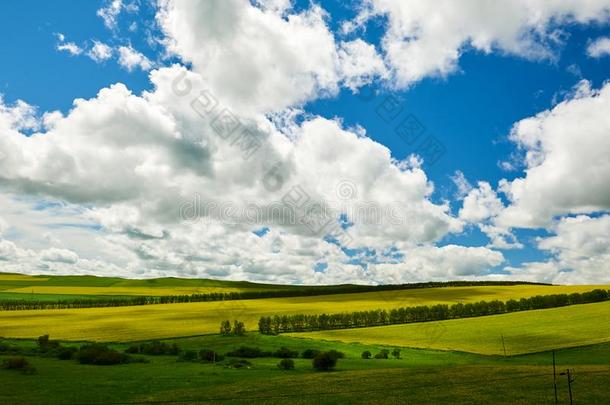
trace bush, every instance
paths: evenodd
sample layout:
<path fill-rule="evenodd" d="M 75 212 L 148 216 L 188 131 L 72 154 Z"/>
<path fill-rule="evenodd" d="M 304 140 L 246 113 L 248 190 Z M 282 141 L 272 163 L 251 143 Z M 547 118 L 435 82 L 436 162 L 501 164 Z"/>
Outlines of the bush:
<path fill-rule="evenodd" d="M 127 353 L 133 354 L 158 355 L 178 355 L 180 351 L 179 347 L 175 343 L 170 345 L 166 343 L 157 341 L 153 341 L 152 343 L 145 343 L 138 345 L 131 346 L 124 351 Z"/>
<path fill-rule="evenodd" d="M 345 355 L 344 353 L 333 349 L 328 352 L 329 354 L 337 359 L 342 359 L 346 356 Z"/>
<path fill-rule="evenodd" d="M 252 365 L 249 361 L 241 359 L 232 359 L 227 362 L 226 361 L 225 367 L 230 368 L 234 368 L 236 369 L 246 367 L 248 368 Z"/>
<path fill-rule="evenodd" d="M 294 369 L 294 362 L 293 360 L 288 358 L 284 358 L 279 362 L 277 366 L 281 369 L 284 370 L 289 370 Z"/>
<path fill-rule="evenodd" d="M 73 358 L 78 349 L 77 349 L 73 347 L 62 347 L 58 350 L 57 357 L 60 360 L 69 360 Z"/>
<path fill-rule="evenodd" d="M 224 356 L 221 355 L 212 350 L 206 349 L 199 351 L 199 359 L 203 361 L 210 362 L 218 362 L 223 360 Z"/>
<path fill-rule="evenodd" d="M 35 372 L 35 368 L 23 357 L 13 357 L 15 358 L 10 358 L 3 360 L 2 367 L 3 368 L 11 370 L 17 370 L 21 371 L 26 374 L 31 374 Z"/>
<path fill-rule="evenodd" d="M 391 353 L 394 358 L 396 359 L 400 359 L 401 357 L 400 358 L 401 353 L 401 349 L 397 348 L 394 348 Z"/>
<path fill-rule="evenodd" d="M 233 351 L 227 353 L 226 356 L 231 357 L 253 358 L 264 357 L 269 357 L 273 356 L 271 352 L 261 350 L 260 348 L 252 347 L 241 346 L 241 347 Z"/>
<path fill-rule="evenodd" d="M 362 352 L 361 357 L 363 359 L 370 359 L 372 356 L 371 352 L 367 350 L 367 351 Z"/>
<path fill-rule="evenodd" d="M 231 335 L 232 330 L 231 328 L 231 324 L 229 320 L 224 320 L 226 321 L 222 321 L 220 327 L 220 334 L 224 336 L 228 336 Z"/>
<path fill-rule="evenodd" d="M 303 359 L 313 359 L 316 355 L 320 353 L 320 351 L 315 349 L 307 349 L 303 351 L 301 355 Z"/>
<path fill-rule="evenodd" d="M 319 371 L 329 371 L 335 368 L 338 359 L 335 355 L 330 352 L 321 352 L 313 359 L 312 364 L 315 369 Z"/>
<path fill-rule="evenodd" d="M 130 360 L 129 356 L 101 344 L 91 344 L 82 346 L 76 354 L 76 358 L 81 364 L 104 365 L 110 365 L 126 363 Z"/>
<path fill-rule="evenodd" d="M 187 351 L 183 351 L 180 356 L 180 360 L 185 361 L 193 361 L 197 360 L 198 356 L 197 352 L 192 350 L 185 350 Z"/>
<path fill-rule="evenodd" d="M 299 354 L 297 351 L 294 351 L 289 349 L 285 347 L 281 347 L 281 348 L 274 352 L 272 356 L 279 358 L 297 358 Z"/>
<path fill-rule="evenodd" d="M 38 347 L 40 352 L 45 353 L 51 351 L 56 350 L 60 348 L 60 345 L 57 341 L 53 341 L 49 339 L 49 335 L 42 335 L 44 336 L 40 336 L 37 340 Z"/>
<path fill-rule="evenodd" d="M 382 349 L 380 352 L 375 355 L 375 359 L 388 359 L 389 351 L 385 349 Z"/>

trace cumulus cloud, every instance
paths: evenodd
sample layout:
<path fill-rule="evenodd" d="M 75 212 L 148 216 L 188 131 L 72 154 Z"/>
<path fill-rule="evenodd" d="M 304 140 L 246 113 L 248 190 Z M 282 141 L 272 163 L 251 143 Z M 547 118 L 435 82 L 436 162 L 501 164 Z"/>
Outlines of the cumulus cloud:
<path fill-rule="evenodd" d="M 587 53 L 589 57 L 595 58 L 599 58 L 610 54 L 610 38 L 606 37 L 602 37 L 597 39 L 593 42 L 588 45 L 587 49 Z"/>
<path fill-rule="evenodd" d="M 94 40 L 93 45 L 87 52 L 87 56 L 89 56 L 93 60 L 98 63 L 106 61 L 112 57 L 113 51 L 111 47 L 101 42 Z"/>
<path fill-rule="evenodd" d="M 73 42 L 65 42 L 65 35 L 61 33 L 56 33 L 55 35 L 58 41 L 56 48 L 59 51 L 66 52 L 73 56 L 80 55 L 84 50 Z"/>
<path fill-rule="evenodd" d="M 311 5 L 308 9 L 286 15 L 288 1 L 258 1 L 259 7 L 246 0 L 163 0 L 156 18 L 166 35 L 165 44 L 169 51 L 193 65 L 194 70 L 204 76 L 215 94 L 221 94 L 228 105 L 241 111 L 269 113 L 323 96 L 336 93 L 340 82 L 344 79 L 348 87 L 356 87 L 382 72 L 384 68 L 373 47 L 360 40 L 338 44 L 326 23 L 326 12 L 318 5 Z"/>
<path fill-rule="evenodd" d="M 65 263 L 70 264 L 76 264 L 79 259 L 77 254 L 69 250 L 63 249 L 52 248 L 44 250 L 40 253 L 40 257 L 42 261 L 51 262 Z"/>
<path fill-rule="evenodd" d="M 312 116 L 294 127 L 289 137 L 263 116 L 243 119 L 235 135 L 247 132 L 260 143 L 253 156 L 245 156 L 241 139 L 227 138 L 226 127 L 218 125 L 217 117 L 223 115 L 222 101 L 205 92 L 209 88 L 202 76 L 177 65 L 151 72 L 154 89 L 136 97 L 121 83 L 103 89 L 92 100 L 77 99 L 68 115 L 54 114 L 44 132 L 25 136 L 17 130 L 15 114 L 6 114 L 0 123 L 6 130 L 0 138 L 0 150 L 7 158 L 0 160 L 0 183 L 14 192 L 46 196 L 90 207 L 82 213 L 101 225 L 105 233 L 102 244 L 121 250 L 127 271 L 144 271 L 148 274 L 177 274 L 216 277 L 243 277 L 288 282 L 319 282 L 346 281 L 341 274 L 368 279 L 361 266 L 352 264 L 339 245 L 384 249 L 393 245 L 403 249 L 438 240 L 448 233 L 460 230 L 460 223 L 450 215 L 448 206 L 430 202 L 433 187 L 415 158 L 405 162 L 394 161 L 389 150 L 362 134 L 343 129 L 339 122 Z M 315 224 L 274 217 L 273 211 L 296 193 L 303 193 L 308 207 L 326 209 L 324 218 L 313 217 Z M 197 215 L 186 218 L 182 209 L 187 202 L 196 205 Z M 277 240 L 281 241 L 283 254 L 278 255 L 269 247 Z M 60 255 L 54 250 L 54 257 L 45 252 L 42 262 L 49 262 L 49 257 L 69 259 L 71 255 Z M 252 230 L 268 227 L 272 230 L 265 236 L 256 236 Z M 330 240 L 323 237 L 332 231 L 349 234 Z M 317 262 L 328 265 L 326 272 L 314 272 Z M 63 260 L 61 265 L 78 264 L 79 269 L 82 260 Z M 340 215 L 349 222 L 349 229 L 340 228 Z M 206 102 L 218 103 L 213 114 Z"/>
<path fill-rule="evenodd" d="M 610 209 L 610 167 L 607 160 L 610 155 L 610 116 L 607 112 L 610 108 L 610 83 L 597 90 L 591 88 L 588 82 L 584 81 L 574 90 L 573 98 L 568 99 L 549 110 L 518 122 L 511 131 L 511 138 L 525 153 L 526 175 L 511 181 L 503 181 L 500 188 L 510 198 L 510 205 L 498 216 L 498 224 L 513 227 L 548 227 L 552 222 L 553 217 L 568 214 L 586 213 Z"/>
<path fill-rule="evenodd" d="M 405 259 L 401 263 L 383 264 L 371 266 L 371 273 L 379 280 L 394 283 L 403 283 L 417 281 L 444 280 L 449 279 L 466 279 L 479 278 L 487 274 L 490 269 L 503 263 L 505 259 L 501 253 L 482 247 L 467 247 L 455 245 L 448 245 L 440 247 L 419 247 L 405 252 Z"/>
<path fill-rule="evenodd" d="M 450 0 L 432 2 L 424 0 L 404 1 L 382 0 L 366 0 L 358 24 L 351 24 L 351 30 L 363 24 L 370 17 L 380 15 L 388 18 L 387 30 L 382 41 L 386 59 L 392 70 L 396 86 L 403 87 L 429 76 L 446 76 L 458 70 L 460 56 L 469 49 L 488 53 L 496 51 L 532 59 L 554 59 L 556 46 L 561 43 L 560 24 L 571 23 L 583 24 L 607 21 L 610 10 L 610 2 L 606 0 L 596 0 L 584 2 L 576 0 L 515 0 L 504 0 L 491 2 L 484 0 L 470 0 L 457 2 Z"/>
<path fill-rule="evenodd" d="M 610 282 L 610 274 L 608 270 L 608 264 L 610 260 L 610 215 L 595 217 L 584 215 L 573 217 L 562 218 L 553 227 L 553 236 L 538 239 L 538 247 L 551 253 L 552 257 L 550 261 L 527 263 L 519 268 L 509 268 L 511 276 L 518 279 L 527 279 L 566 284 L 597 284 Z"/>
<path fill-rule="evenodd" d="M 119 56 L 118 63 L 128 71 L 130 72 L 136 69 L 140 69 L 144 71 L 148 71 L 153 67 L 153 63 L 144 55 L 136 50 L 130 45 L 126 46 L 120 46 L 118 49 Z"/>

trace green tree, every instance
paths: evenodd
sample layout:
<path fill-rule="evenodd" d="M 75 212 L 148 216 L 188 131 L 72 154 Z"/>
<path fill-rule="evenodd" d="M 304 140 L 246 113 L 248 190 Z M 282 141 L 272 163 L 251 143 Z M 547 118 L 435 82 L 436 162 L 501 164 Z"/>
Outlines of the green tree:
<path fill-rule="evenodd" d="M 229 320 L 224 320 L 226 321 L 222 321 L 220 327 L 220 334 L 224 336 L 229 336 L 231 333 L 231 324 Z"/>

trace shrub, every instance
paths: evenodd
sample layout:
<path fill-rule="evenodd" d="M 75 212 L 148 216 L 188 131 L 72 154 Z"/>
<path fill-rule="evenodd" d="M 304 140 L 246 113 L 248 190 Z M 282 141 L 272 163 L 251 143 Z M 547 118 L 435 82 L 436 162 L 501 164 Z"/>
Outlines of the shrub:
<path fill-rule="evenodd" d="M 313 359 L 316 355 L 320 353 L 320 351 L 315 349 L 307 349 L 303 351 L 301 355 L 303 359 Z"/>
<path fill-rule="evenodd" d="M 401 353 L 401 349 L 397 348 L 394 348 L 391 353 L 394 358 L 396 359 L 400 359 L 401 357 L 400 358 Z"/>
<path fill-rule="evenodd" d="M 61 347 L 58 351 L 57 356 L 59 360 L 68 360 L 72 359 L 75 354 L 75 353 L 79 350 L 73 347 Z"/>
<path fill-rule="evenodd" d="M 289 370 L 294 369 L 294 362 L 293 360 L 288 358 L 284 358 L 279 362 L 277 366 L 281 369 L 284 370 Z"/>
<path fill-rule="evenodd" d="M 389 351 L 385 349 L 382 349 L 380 352 L 375 355 L 375 359 L 388 359 Z"/>
<path fill-rule="evenodd" d="M 241 359 L 232 359 L 227 362 L 226 361 L 225 367 L 230 368 L 241 368 L 246 367 L 248 368 L 252 365 L 249 361 Z"/>
<path fill-rule="evenodd" d="M 180 360 L 183 361 L 193 361 L 197 360 L 198 356 L 197 352 L 192 350 L 185 350 L 187 351 L 183 351 L 180 355 Z"/>
<path fill-rule="evenodd" d="M 40 352 L 45 353 L 50 351 L 59 349 L 60 345 L 57 341 L 53 341 L 49 339 L 49 335 L 42 335 L 44 336 L 40 336 L 37 340 L 38 347 Z"/>
<path fill-rule="evenodd" d="M 338 359 L 335 355 L 330 352 L 321 352 L 313 359 L 312 364 L 315 369 L 319 371 L 329 371 L 335 368 Z"/>
<path fill-rule="evenodd" d="M 22 373 L 31 374 L 35 372 L 35 368 L 23 357 L 13 357 L 15 358 L 10 358 L 3 360 L 2 367 L 3 368 L 11 370 L 18 370 L 24 372 Z"/>
<path fill-rule="evenodd" d="M 150 343 L 145 343 L 138 345 L 131 346 L 124 351 L 127 353 L 133 354 L 158 355 L 178 355 L 180 351 L 179 347 L 174 343 L 170 345 L 166 343 L 157 341 L 154 341 Z"/>
<path fill-rule="evenodd" d="M 260 348 L 242 346 L 237 349 L 226 354 L 229 357 L 256 358 L 261 357 L 271 357 L 271 352 L 261 350 Z"/>
<path fill-rule="evenodd" d="M 361 357 L 363 359 L 370 359 L 372 356 L 371 352 L 367 350 L 367 351 L 362 352 Z"/>
<path fill-rule="evenodd" d="M 337 359 L 342 359 L 346 356 L 345 355 L 344 353 L 333 349 L 333 350 L 328 351 L 329 354 Z"/>
<path fill-rule="evenodd" d="M 289 349 L 285 347 L 281 347 L 281 348 L 274 352 L 272 356 L 279 358 L 297 358 L 299 354 L 298 351 L 294 351 Z"/>
<path fill-rule="evenodd" d="M 221 355 L 212 350 L 206 349 L 199 351 L 199 359 L 203 361 L 210 362 L 218 362 L 223 360 L 224 356 Z"/>
<path fill-rule="evenodd" d="M 82 364 L 105 365 L 110 365 L 126 363 L 130 360 L 129 356 L 101 344 L 91 344 L 82 346 L 76 354 L 76 359 Z"/>

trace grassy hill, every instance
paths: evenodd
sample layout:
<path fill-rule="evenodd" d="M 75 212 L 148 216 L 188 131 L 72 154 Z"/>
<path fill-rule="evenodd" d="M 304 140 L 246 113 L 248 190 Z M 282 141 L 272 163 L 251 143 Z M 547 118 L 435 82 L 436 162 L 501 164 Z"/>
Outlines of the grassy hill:
<path fill-rule="evenodd" d="M 518 285 L 514 286 L 488 286 L 432 288 L 347 294 L 224 301 L 102 308 L 68 309 L 29 311 L 0 311 L 0 336 L 10 337 L 31 338 L 46 334 L 50 334 L 57 339 L 72 340 L 127 341 L 218 333 L 220 321 L 227 319 L 238 319 L 244 321 L 248 330 L 256 330 L 259 317 L 280 314 L 303 313 L 307 314 L 330 313 L 375 309 L 388 309 L 406 306 L 442 303 L 473 302 L 484 300 L 519 298 L 537 295 L 591 290 L 592 286 L 565 286 Z"/>
<path fill-rule="evenodd" d="M 528 353 L 566 347 L 578 346 L 610 341 L 610 302 L 603 302 L 566 307 L 511 313 L 491 316 L 440 321 L 364 328 L 297 333 L 290 336 L 323 340 L 376 344 L 463 351 L 483 354 L 504 355 L 504 346 L 508 355 Z"/>

